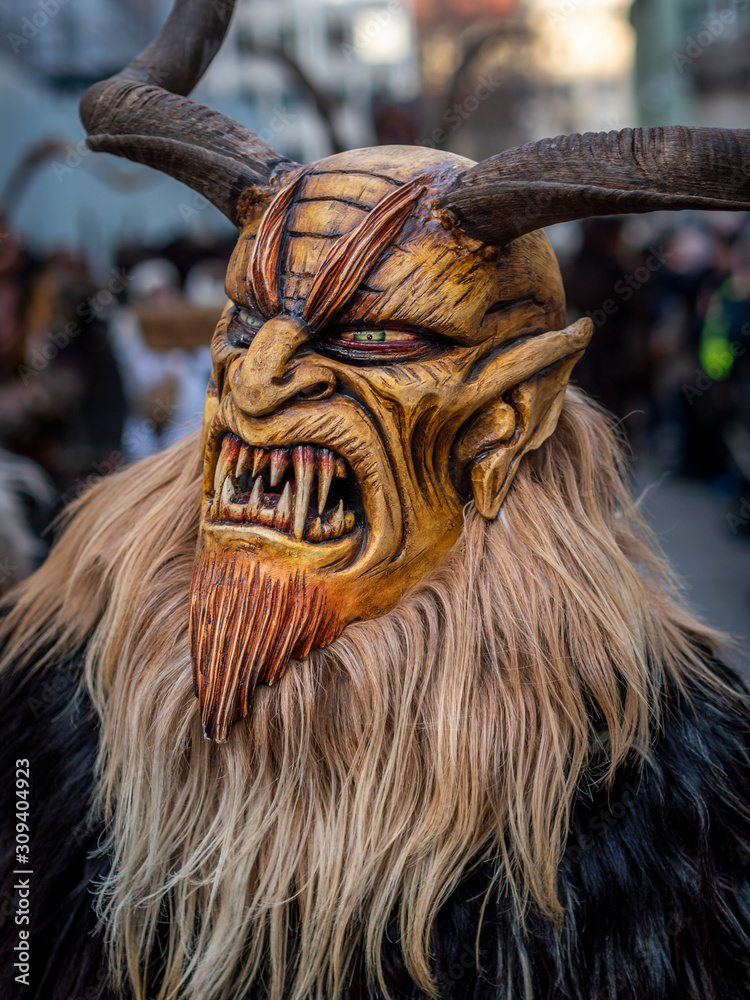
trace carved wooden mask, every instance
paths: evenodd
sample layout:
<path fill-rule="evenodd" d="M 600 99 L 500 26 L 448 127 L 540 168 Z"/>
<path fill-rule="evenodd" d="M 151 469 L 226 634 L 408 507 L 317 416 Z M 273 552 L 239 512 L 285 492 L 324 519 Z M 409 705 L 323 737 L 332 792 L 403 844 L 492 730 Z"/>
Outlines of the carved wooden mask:
<path fill-rule="evenodd" d="M 203 440 L 204 479 L 201 526 L 191 600 L 190 627 L 195 683 L 207 738 L 225 740 L 233 723 L 247 713 L 257 683 L 274 683 L 291 659 L 329 643 L 351 622 L 385 613 L 439 561 L 460 535 L 463 506 L 471 499 L 486 518 L 496 517 L 522 455 L 540 445 L 554 430 L 570 373 L 592 334 L 589 319 L 567 327 L 559 269 L 540 226 L 566 219 L 663 207 L 741 208 L 750 204 L 746 132 L 679 129 L 638 130 L 546 140 L 477 163 L 420 147 L 380 147 L 339 154 L 305 167 L 293 164 L 243 127 L 185 98 L 219 46 L 227 25 L 210 2 L 179 0 L 161 36 L 121 74 L 90 89 L 81 105 L 92 148 L 119 153 L 165 170 L 206 195 L 236 223 L 241 233 L 226 276 L 229 301 L 212 341 L 213 377 L 207 395 Z"/>
<path fill-rule="evenodd" d="M 487 517 L 495 517 L 521 454 L 540 443 L 553 428 L 570 370 L 590 338 L 590 320 L 564 330 L 564 300 L 555 260 L 542 234 L 529 235 L 504 254 L 450 229 L 435 206 L 435 197 L 467 164 L 448 154 L 392 147 L 341 154 L 284 177 L 271 202 L 251 206 L 226 277 L 229 304 L 212 341 L 214 376 L 206 409 L 203 515 L 192 613 L 198 692 L 204 696 L 207 727 L 216 699 L 225 707 L 230 686 L 236 714 L 244 714 L 254 683 L 275 680 L 289 655 L 300 655 L 335 638 L 347 623 L 383 614 L 442 557 L 460 535 L 463 505 L 472 498 Z M 257 560 L 272 609 L 262 600 L 255 614 L 242 603 L 244 664 L 233 647 L 232 666 L 220 674 L 229 624 L 211 599 L 220 577 L 237 551 L 252 555 L 240 560 L 244 573 L 255 573 Z M 225 636 L 216 638 L 208 618 L 219 616 Z"/>

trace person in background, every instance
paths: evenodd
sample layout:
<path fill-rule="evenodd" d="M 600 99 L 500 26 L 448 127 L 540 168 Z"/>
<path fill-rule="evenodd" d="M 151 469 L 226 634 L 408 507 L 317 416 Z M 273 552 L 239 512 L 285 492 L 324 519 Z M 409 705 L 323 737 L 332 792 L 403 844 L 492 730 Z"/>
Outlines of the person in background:
<path fill-rule="evenodd" d="M 166 447 L 200 424 L 206 385 L 210 377 L 211 363 L 208 340 L 199 346 L 172 345 L 165 349 L 156 349 L 149 345 L 143 326 L 148 316 L 169 316 L 169 312 L 185 314 L 185 304 L 215 302 L 216 314 L 220 313 L 225 297 L 220 285 L 218 302 L 215 282 L 195 264 L 188 276 L 184 295 L 180 288 L 180 276 L 174 264 L 164 258 L 152 258 L 140 262 L 133 267 L 127 282 L 127 302 L 113 313 L 110 322 L 110 334 L 127 393 L 128 413 L 123 440 L 124 459 L 128 461 L 145 457 Z"/>

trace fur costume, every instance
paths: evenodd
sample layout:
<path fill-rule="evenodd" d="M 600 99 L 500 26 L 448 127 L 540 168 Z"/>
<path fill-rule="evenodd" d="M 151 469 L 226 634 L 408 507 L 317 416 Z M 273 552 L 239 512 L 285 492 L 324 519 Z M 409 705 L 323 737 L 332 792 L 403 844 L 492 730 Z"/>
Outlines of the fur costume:
<path fill-rule="evenodd" d="M 522 465 L 500 519 L 490 523 L 469 511 L 458 547 L 392 613 L 348 628 L 339 640 L 288 670 L 275 687 L 258 689 L 251 712 L 223 748 L 204 740 L 194 706 L 187 636 L 187 599 L 197 528 L 198 446 L 192 438 L 95 486 L 78 504 L 47 564 L 18 591 L 4 628 L 8 643 L 2 681 L 5 773 L 20 756 L 30 759 L 33 861 L 32 988 L 15 983 L 7 943 L 2 996 L 60 999 L 107 996 L 219 998 L 270 997 L 622 998 L 745 997 L 750 949 L 750 714 L 736 680 L 711 657 L 716 638 L 681 610 L 668 577 L 622 484 L 617 443 L 600 413 L 570 391 L 556 435 Z M 13 896 L 12 821 L 3 838 L 3 900 Z M 13 908 L 3 908 L 3 942 L 12 942 Z M 109 963 L 122 976 L 122 993 L 108 981 Z M 12 818 L 13 796 L 7 792 L 2 816 Z"/>
<path fill-rule="evenodd" d="M 672 128 L 562 137 L 507 151 L 478 164 L 442 151 L 396 146 L 350 151 L 307 165 L 294 164 L 241 125 L 186 98 L 221 42 L 233 3 L 179 0 L 161 34 L 123 71 L 89 89 L 80 106 L 91 146 L 161 168 L 205 195 L 236 224 L 240 235 L 226 275 L 227 305 L 216 328 L 202 434 L 100 482 L 68 510 L 68 525 L 43 568 L 8 597 L 2 628 L 3 753 L 17 783 L 7 793 L 3 847 L 4 995 L 61 1000 L 373 1000 L 377 998 L 669 1000 L 690 996 L 732 1000 L 747 995 L 750 942 L 748 702 L 737 681 L 718 661 L 719 638 L 688 615 L 627 491 L 618 442 L 602 414 L 566 385 L 594 330 L 588 318 L 567 326 L 560 273 L 541 226 L 566 219 L 663 207 L 750 208 L 750 132 Z"/>

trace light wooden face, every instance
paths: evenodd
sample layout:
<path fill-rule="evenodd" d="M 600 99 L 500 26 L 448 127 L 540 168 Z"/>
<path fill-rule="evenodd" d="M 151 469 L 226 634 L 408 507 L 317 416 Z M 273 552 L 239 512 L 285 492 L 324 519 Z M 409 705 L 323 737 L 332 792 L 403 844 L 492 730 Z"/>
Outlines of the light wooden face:
<path fill-rule="evenodd" d="M 542 233 L 523 237 L 501 252 L 452 231 L 433 209 L 434 194 L 468 164 L 458 157 L 410 147 L 384 147 L 341 154 L 319 162 L 300 179 L 285 217 L 278 268 L 279 313 L 263 317 L 249 275 L 256 234 L 266 206 L 257 206 L 242 231 L 227 274 L 228 303 L 212 342 L 213 381 L 206 404 L 202 546 L 246 549 L 262 560 L 285 563 L 325 582 L 346 621 L 381 615 L 434 566 L 459 537 L 464 504 L 476 494 L 476 464 L 501 443 L 518 455 L 531 432 L 528 403 L 511 397 L 518 386 L 534 382 L 541 369 L 555 369 L 555 399 L 587 338 L 585 331 L 563 331 L 564 301 L 556 261 Z M 374 206 L 415 176 L 427 185 L 404 224 L 331 324 L 313 329 L 300 315 L 314 279 L 331 248 L 365 219 Z"/>

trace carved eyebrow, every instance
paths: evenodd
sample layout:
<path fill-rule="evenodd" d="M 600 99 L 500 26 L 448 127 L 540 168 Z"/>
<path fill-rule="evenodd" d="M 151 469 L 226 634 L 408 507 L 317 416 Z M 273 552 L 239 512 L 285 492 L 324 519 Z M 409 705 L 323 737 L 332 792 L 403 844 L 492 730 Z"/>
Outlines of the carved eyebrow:
<path fill-rule="evenodd" d="M 410 214 L 414 204 L 426 188 L 416 178 L 382 199 L 361 223 L 334 244 L 324 260 L 307 296 L 303 310 L 303 316 L 313 328 L 322 328 L 330 323 L 350 299 L 385 250 L 393 241 Z"/>
<path fill-rule="evenodd" d="M 295 182 L 284 187 L 273 199 L 262 220 L 256 235 L 249 266 L 249 277 L 255 300 L 264 317 L 268 319 L 281 311 L 278 281 L 285 218 L 297 191 L 306 173 L 305 171 Z"/>
<path fill-rule="evenodd" d="M 337 240 L 324 259 L 313 281 L 302 308 L 302 316 L 315 330 L 327 327 L 350 300 L 388 246 L 392 244 L 426 187 L 418 178 L 400 186 L 380 201 L 355 228 Z M 250 261 L 249 278 L 259 307 L 267 319 L 281 311 L 279 281 L 281 249 L 285 234 L 284 225 L 287 214 L 304 175 L 283 189 L 273 200 L 260 225 Z"/>

